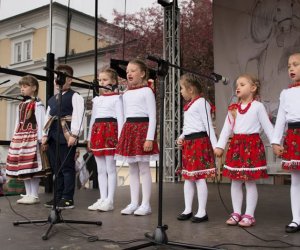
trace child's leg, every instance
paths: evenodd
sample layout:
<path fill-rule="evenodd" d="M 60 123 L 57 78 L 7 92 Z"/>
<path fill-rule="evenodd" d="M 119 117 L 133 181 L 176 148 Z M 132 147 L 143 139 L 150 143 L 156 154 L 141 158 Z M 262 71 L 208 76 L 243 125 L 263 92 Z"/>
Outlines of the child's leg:
<path fill-rule="evenodd" d="M 246 210 L 245 214 L 254 217 L 254 213 L 256 208 L 258 197 L 258 195 L 256 183 L 255 181 L 247 181 L 245 182 L 246 190 Z"/>
<path fill-rule="evenodd" d="M 40 178 L 33 178 L 29 181 L 31 181 L 31 196 L 36 197 L 34 198 L 38 198 L 38 194 L 39 186 Z"/>
<path fill-rule="evenodd" d="M 242 203 L 243 199 L 243 192 L 242 187 L 243 181 L 236 180 L 232 180 L 231 187 L 231 195 L 233 208 L 233 212 L 239 214 L 241 214 Z"/>
<path fill-rule="evenodd" d="M 103 200 L 107 198 L 107 178 L 106 165 L 106 161 L 104 156 L 95 156 L 96 163 L 97 163 L 98 181 L 100 193 L 100 197 L 102 201 Z"/>
<path fill-rule="evenodd" d="M 192 212 L 192 206 L 194 194 L 194 185 L 195 185 L 193 181 L 189 180 L 185 180 L 184 185 L 184 192 L 185 210 L 181 213 L 184 214 L 188 214 Z"/>
<path fill-rule="evenodd" d="M 31 189 L 31 180 L 29 179 L 25 180 L 24 179 L 24 183 L 26 192 L 26 196 L 30 196 L 32 194 Z"/>
<path fill-rule="evenodd" d="M 300 224 L 300 194 L 299 196 L 300 188 L 300 171 L 292 171 L 291 174 L 291 187 L 290 191 L 291 201 L 291 206 L 293 219 L 292 221 L 296 222 L 299 226 Z M 294 226 L 296 225 L 292 223 L 288 226 Z"/>
<path fill-rule="evenodd" d="M 152 179 L 150 169 L 149 162 L 138 162 L 139 169 L 142 186 L 142 203 L 141 205 L 146 207 L 150 207 L 151 188 L 152 184 Z"/>
<path fill-rule="evenodd" d="M 198 211 L 195 217 L 199 217 L 200 218 L 205 216 L 206 214 L 206 206 L 207 202 L 208 192 L 206 181 L 205 179 L 200 179 L 196 181 L 196 185 L 198 197 Z"/>
<path fill-rule="evenodd" d="M 131 204 L 137 206 L 139 203 L 139 191 L 140 185 L 139 174 L 139 170 L 138 163 L 130 163 L 129 166 L 130 185 L 131 203 Z"/>
<path fill-rule="evenodd" d="M 116 161 L 115 159 L 114 161 L 114 156 L 106 156 L 106 164 L 108 180 L 108 193 L 107 198 L 112 204 L 114 200 L 114 196 L 117 182 Z"/>

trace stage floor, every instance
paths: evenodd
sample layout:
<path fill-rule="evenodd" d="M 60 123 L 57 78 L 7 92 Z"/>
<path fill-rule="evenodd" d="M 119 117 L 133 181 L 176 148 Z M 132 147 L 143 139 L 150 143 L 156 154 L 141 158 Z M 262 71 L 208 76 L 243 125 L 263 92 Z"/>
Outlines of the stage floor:
<path fill-rule="evenodd" d="M 118 187 L 117 191 L 114 211 L 104 213 L 88 211 L 87 207 L 96 200 L 99 194 L 98 190 L 87 189 L 83 190 L 76 190 L 75 209 L 62 211 L 63 219 L 102 221 L 102 226 L 73 224 L 67 225 L 62 223 L 54 225 L 47 241 L 41 238 L 50 225 L 34 224 L 13 226 L 13 221 L 24 219 L 13 212 L 12 208 L 18 213 L 30 219 L 48 219 L 50 209 L 44 207 L 43 203 L 52 198 L 52 194 L 40 194 L 41 204 L 33 205 L 17 205 L 16 200 L 20 197 L 8 197 L 11 203 L 12 209 L 5 197 L 0 197 L 0 249 L 7 250 L 32 249 L 36 250 L 77 249 L 122 249 L 147 242 L 137 242 L 125 245 L 101 240 L 124 241 L 130 241 L 138 239 L 145 240 L 144 233 L 148 232 L 153 233 L 157 226 L 158 208 L 158 184 L 153 184 L 152 206 L 153 214 L 143 217 L 131 216 L 122 216 L 119 211 L 129 203 L 129 186 Z M 258 185 L 259 199 L 256 214 L 257 225 L 249 229 L 249 233 L 239 227 L 229 227 L 224 222 L 228 217 L 228 213 L 224 207 L 219 196 L 217 184 L 208 183 L 209 193 L 207 211 L 209 218 L 208 222 L 197 224 L 187 221 L 181 222 L 176 219 L 177 215 L 184 209 L 183 194 L 183 183 L 164 183 L 163 202 L 163 223 L 170 228 L 166 231 L 169 241 L 183 242 L 208 247 L 226 243 L 232 245 L 223 245 L 219 248 L 228 249 L 241 249 L 242 247 L 235 244 L 250 245 L 242 249 L 250 249 L 250 246 L 258 246 L 254 249 L 266 249 L 261 246 L 270 246 L 270 249 L 277 247 L 284 247 L 288 245 L 278 242 L 265 242 L 268 240 L 280 240 L 292 244 L 300 246 L 300 232 L 293 234 L 286 234 L 284 230 L 285 225 L 291 220 L 289 185 Z M 230 184 L 220 184 L 221 196 L 226 206 L 231 210 L 230 189 Z M 180 249 L 172 246 L 154 246 L 145 249 Z M 88 235 L 97 236 L 100 241 L 88 242 Z M 194 202 L 194 213 L 198 203 Z M 260 240 L 251 234 L 266 240 Z M 294 247 L 290 249 L 299 249 L 299 247 Z"/>

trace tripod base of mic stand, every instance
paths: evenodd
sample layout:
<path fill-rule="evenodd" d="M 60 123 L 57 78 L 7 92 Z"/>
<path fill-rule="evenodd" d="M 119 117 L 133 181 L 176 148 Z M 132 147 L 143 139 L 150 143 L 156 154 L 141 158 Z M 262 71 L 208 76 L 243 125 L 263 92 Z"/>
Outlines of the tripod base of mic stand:
<path fill-rule="evenodd" d="M 156 245 L 170 245 L 175 246 L 182 247 L 186 249 L 197 249 L 214 250 L 219 248 L 214 248 L 205 246 L 189 244 L 185 243 L 168 241 L 167 233 L 165 232 L 168 228 L 167 224 L 163 226 L 158 226 L 152 235 L 148 233 L 145 234 L 145 237 L 151 241 L 147 243 L 136 246 L 135 246 L 128 248 L 123 249 L 126 250 L 131 250 L 140 249 Z"/>
<path fill-rule="evenodd" d="M 38 220 L 18 221 L 14 221 L 13 224 L 15 226 L 23 224 L 45 223 L 50 223 L 50 225 L 45 234 L 41 235 L 43 240 L 47 240 L 48 238 L 48 236 L 53 226 L 53 225 L 61 223 L 78 224 L 91 224 L 101 226 L 103 222 L 99 221 L 88 221 L 70 220 L 66 220 L 62 218 L 61 214 L 61 210 L 57 209 L 52 209 L 48 218 L 48 219 L 42 220 Z"/>

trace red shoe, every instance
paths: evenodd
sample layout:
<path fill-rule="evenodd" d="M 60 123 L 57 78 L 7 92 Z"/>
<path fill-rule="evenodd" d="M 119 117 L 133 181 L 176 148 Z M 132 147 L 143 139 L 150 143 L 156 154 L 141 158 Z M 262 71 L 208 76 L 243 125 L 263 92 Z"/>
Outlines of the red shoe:
<path fill-rule="evenodd" d="M 254 218 L 254 217 L 244 214 L 246 215 L 243 215 L 241 220 L 238 224 L 240 225 L 238 226 L 245 227 L 249 227 L 254 226 L 256 222 Z"/>
<path fill-rule="evenodd" d="M 241 218 L 241 215 L 237 213 L 232 213 L 230 216 L 230 217 L 226 222 L 227 225 L 235 226 L 236 225 L 240 222 Z"/>

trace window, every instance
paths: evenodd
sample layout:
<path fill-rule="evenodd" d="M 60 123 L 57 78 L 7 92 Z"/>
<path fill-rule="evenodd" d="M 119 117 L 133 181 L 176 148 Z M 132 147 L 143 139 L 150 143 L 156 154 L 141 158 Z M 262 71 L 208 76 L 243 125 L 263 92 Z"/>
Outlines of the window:
<path fill-rule="evenodd" d="M 26 61 L 31 60 L 32 56 L 32 49 L 31 47 L 32 43 L 30 39 L 25 39 L 27 40 L 19 41 L 15 42 L 14 45 L 14 52 L 13 50 L 14 56 L 14 62 L 12 63 L 18 63 Z"/>

